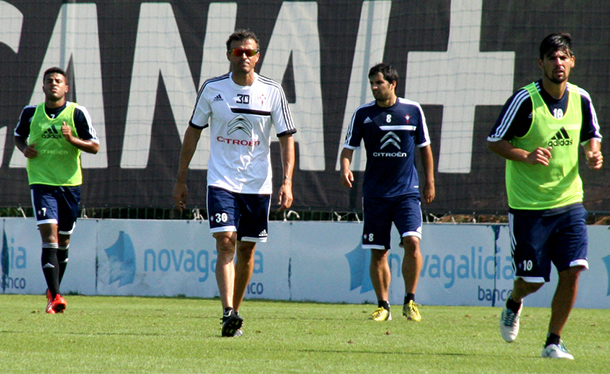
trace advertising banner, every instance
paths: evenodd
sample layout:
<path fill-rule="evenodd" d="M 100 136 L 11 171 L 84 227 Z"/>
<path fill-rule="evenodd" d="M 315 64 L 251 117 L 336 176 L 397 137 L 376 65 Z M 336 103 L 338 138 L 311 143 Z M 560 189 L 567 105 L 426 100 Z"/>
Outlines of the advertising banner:
<path fill-rule="evenodd" d="M 2 232 L 1 263 L 2 276 L 1 289 L 3 293 L 44 294 L 47 287 L 41 268 L 41 254 L 42 248 L 40 235 L 34 218 L 13 218 L 0 220 L 4 228 Z M 71 237 L 68 269 L 65 274 L 62 282 L 62 286 L 66 293 L 75 293 L 89 295 L 96 295 L 96 255 L 98 222 L 94 220 L 78 220 L 74 233 Z"/>
<path fill-rule="evenodd" d="M 215 274 L 217 255 L 207 221 L 99 220 L 81 219 L 78 224 L 71 242 L 69 264 L 62 286 L 62 292 L 90 295 L 178 296 L 210 298 L 218 296 Z M 369 274 L 370 250 L 361 248 L 362 224 L 354 222 L 270 222 L 268 243 L 257 243 L 254 272 L 246 292 L 245 298 L 342 303 L 377 303 Z M 513 276 L 508 225 L 458 224 L 424 224 L 422 244 L 423 265 L 417 292 L 417 302 L 426 305 L 502 306 L 512 288 Z M 2 230 L 2 293 L 44 294 L 46 286 L 40 267 L 40 243 L 34 219 L 0 219 Z M 610 235 L 609 226 L 589 226 L 589 270 L 582 273 L 576 307 L 610 309 L 610 249 L 607 245 Z M 401 268 L 404 255 L 397 232 L 393 230 L 389 262 L 391 270 L 390 304 L 401 305 L 404 297 L 404 284 Z M 553 269 L 550 282 L 525 300 L 528 306 L 549 307 L 559 277 Z"/>
<path fill-rule="evenodd" d="M 181 296 L 194 297 L 218 297 L 215 274 L 217 252 L 215 248 L 215 241 L 210 233 L 207 221 L 103 220 L 98 224 L 97 279 L 97 294 L 109 295 Z M 281 240 L 276 245 L 261 243 L 255 255 L 253 277 L 247 289 L 247 297 L 259 298 L 288 299 L 289 246 L 282 247 Z M 283 229 L 273 235 L 281 238 Z"/>

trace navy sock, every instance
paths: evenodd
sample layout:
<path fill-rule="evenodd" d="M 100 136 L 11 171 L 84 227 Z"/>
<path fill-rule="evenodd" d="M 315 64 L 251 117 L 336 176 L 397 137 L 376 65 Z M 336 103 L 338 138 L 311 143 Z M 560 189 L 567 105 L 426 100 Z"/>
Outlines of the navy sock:
<path fill-rule="evenodd" d="M 390 311 L 390 305 L 388 301 L 383 300 L 379 300 L 378 303 L 378 307 L 382 307 L 387 310 Z"/>
<path fill-rule="evenodd" d="M 406 293 L 406 295 L 404 299 L 404 303 L 405 305 L 409 303 L 410 301 L 414 301 L 415 297 L 415 294 L 411 293 Z"/>
<path fill-rule="evenodd" d="M 515 313 L 517 313 L 518 312 L 520 308 L 522 303 L 516 303 L 512 298 L 512 297 L 507 298 L 506 307 Z"/>
<path fill-rule="evenodd" d="M 42 253 L 41 258 L 41 264 L 44 276 L 49 290 L 53 298 L 59 293 L 59 263 L 57 257 L 57 251 L 58 251 L 56 243 L 43 243 Z"/>
<path fill-rule="evenodd" d="M 57 252 L 57 258 L 59 265 L 59 274 L 58 278 L 59 284 L 61 284 L 68 262 L 68 256 L 69 252 L 68 247 L 60 247 Z"/>
<path fill-rule="evenodd" d="M 551 344 L 553 344 L 560 345 L 560 340 L 561 342 L 560 336 L 553 333 L 548 333 L 545 345 L 545 347 Z"/>

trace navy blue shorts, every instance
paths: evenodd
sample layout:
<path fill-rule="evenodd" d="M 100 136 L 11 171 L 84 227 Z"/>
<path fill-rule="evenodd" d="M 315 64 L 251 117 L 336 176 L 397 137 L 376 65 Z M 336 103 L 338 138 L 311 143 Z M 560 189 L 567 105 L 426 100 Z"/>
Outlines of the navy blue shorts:
<path fill-rule="evenodd" d="M 394 223 L 398 231 L 402 238 L 408 236 L 415 236 L 421 239 L 422 227 L 422 221 L 421 204 L 420 200 L 417 196 L 409 195 L 405 195 L 390 198 L 378 197 L 363 197 L 364 228 L 363 233 L 362 247 L 366 248 L 383 250 L 390 249 L 392 223 Z"/>
<path fill-rule="evenodd" d="M 35 184 L 30 186 L 32 202 L 37 221 L 37 225 L 48 224 L 57 224 L 59 234 L 66 235 L 71 235 L 74 229 L 79 212 L 80 196 L 81 189 L 80 186 L 54 186 Z"/>
<path fill-rule="evenodd" d="M 270 205 L 270 195 L 249 194 L 243 194 L 231 192 L 217 187 L 208 186 L 207 201 L 210 228 L 212 233 L 223 232 L 237 232 L 237 240 L 241 241 L 258 242 L 266 242 L 268 234 L 268 220 Z"/>
<path fill-rule="evenodd" d="M 548 216 L 535 216 L 518 213 L 509 213 L 509 224 L 515 276 L 521 278 L 530 283 L 550 282 L 551 262 L 559 272 L 575 266 L 582 266 L 588 269 L 587 252 L 588 240 L 587 235 L 586 220 L 587 212 L 581 205 L 559 214 Z"/>

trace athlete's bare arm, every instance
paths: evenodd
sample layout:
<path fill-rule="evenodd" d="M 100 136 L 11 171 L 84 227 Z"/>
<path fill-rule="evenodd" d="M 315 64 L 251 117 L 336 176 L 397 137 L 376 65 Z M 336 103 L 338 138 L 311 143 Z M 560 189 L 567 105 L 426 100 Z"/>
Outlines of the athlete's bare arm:
<path fill-rule="evenodd" d="M 278 211 L 282 211 L 291 207 L 293 202 L 292 180 L 295 162 L 295 144 L 292 134 L 288 134 L 283 136 L 279 137 L 283 169 L 283 181 L 278 193 L 279 202 L 280 206 Z"/>
<path fill-rule="evenodd" d="M 195 152 L 199 141 L 202 129 L 197 129 L 191 126 L 188 126 L 184 136 L 183 144 L 182 145 L 178 170 L 176 181 L 173 192 L 173 197 L 176 207 L 181 211 L 186 208 L 188 194 L 188 190 L 186 184 L 186 179 L 190 163 Z"/>

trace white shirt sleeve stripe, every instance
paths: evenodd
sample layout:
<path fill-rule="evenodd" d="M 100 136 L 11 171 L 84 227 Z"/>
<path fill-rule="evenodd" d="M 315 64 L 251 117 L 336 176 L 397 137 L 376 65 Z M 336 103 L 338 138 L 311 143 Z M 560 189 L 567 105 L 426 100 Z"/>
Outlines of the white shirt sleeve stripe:
<path fill-rule="evenodd" d="M 493 134 L 488 137 L 488 140 L 493 141 L 502 139 L 508 130 L 514 119 L 517 113 L 523 102 L 529 99 L 529 94 L 527 90 L 520 90 L 515 96 L 508 108 L 503 117 L 500 125 Z"/>

